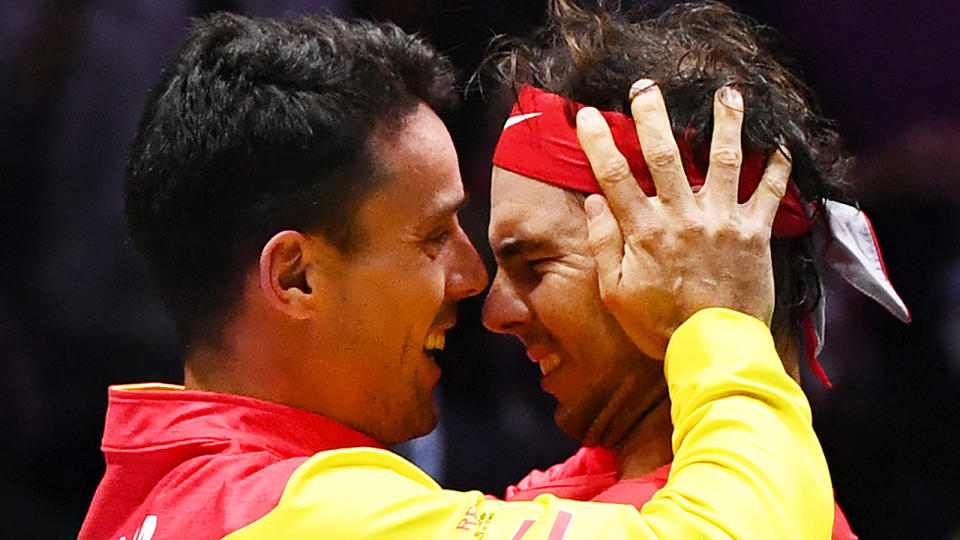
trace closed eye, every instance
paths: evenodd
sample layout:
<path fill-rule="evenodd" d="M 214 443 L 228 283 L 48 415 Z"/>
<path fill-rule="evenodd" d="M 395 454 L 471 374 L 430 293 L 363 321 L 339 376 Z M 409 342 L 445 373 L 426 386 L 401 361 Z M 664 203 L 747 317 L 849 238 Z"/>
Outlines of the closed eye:
<path fill-rule="evenodd" d="M 513 257 L 501 263 L 504 270 L 517 282 L 526 284 L 528 286 L 536 286 L 542 279 L 556 259 L 553 257 L 546 257 L 531 259 L 526 259 L 519 257 Z"/>
<path fill-rule="evenodd" d="M 442 251 L 447 246 L 453 235 L 453 231 L 447 228 L 433 232 L 425 238 L 422 243 L 424 252 L 429 258 L 433 259 L 437 258 Z"/>
<path fill-rule="evenodd" d="M 527 260 L 525 263 L 529 268 L 534 269 L 540 269 L 557 260 L 553 257 L 542 257 L 544 258 L 539 258 Z"/>
<path fill-rule="evenodd" d="M 440 244 L 444 244 L 448 242 L 452 235 L 452 231 L 447 230 L 443 230 L 436 233 L 428 237 L 425 241 L 431 243 Z"/>

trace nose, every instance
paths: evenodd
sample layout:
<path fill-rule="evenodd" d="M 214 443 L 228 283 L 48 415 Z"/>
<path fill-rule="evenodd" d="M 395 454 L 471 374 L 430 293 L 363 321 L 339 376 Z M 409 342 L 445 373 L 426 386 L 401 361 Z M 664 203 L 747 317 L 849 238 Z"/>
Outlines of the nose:
<path fill-rule="evenodd" d="M 485 289 L 489 281 L 488 275 L 478 252 L 463 229 L 458 226 L 454 234 L 455 249 L 451 251 L 452 256 L 449 260 L 452 268 L 447 277 L 447 296 L 454 300 L 458 300 L 477 295 Z"/>
<path fill-rule="evenodd" d="M 514 286 L 504 271 L 498 269 L 484 304 L 482 312 L 482 318 L 484 326 L 494 332 L 504 334 L 516 333 L 519 328 L 531 320 L 531 314 L 527 305 L 517 292 Z"/>

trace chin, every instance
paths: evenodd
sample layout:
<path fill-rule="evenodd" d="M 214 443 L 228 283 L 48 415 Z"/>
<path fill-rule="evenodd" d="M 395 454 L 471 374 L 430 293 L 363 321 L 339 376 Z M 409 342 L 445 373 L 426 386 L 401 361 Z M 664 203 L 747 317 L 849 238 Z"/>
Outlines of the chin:
<path fill-rule="evenodd" d="M 562 404 L 559 404 L 554 414 L 554 419 L 557 426 L 569 437 L 586 446 L 593 446 L 585 440 L 590 423 L 584 420 L 582 413 L 577 415 L 579 411 L 567 407 Z"/>
<path fill-rule="evenodd" d="M 594 393 L 584 399 L 570 403 L 559 402 L 554 417 L 557 426 L 567 435 L 584 446 L 600 446 L 610 421 L 609 412 L 607 408 L 610 403 L 610 395 Z"/>
<path fill-rule="evenodd" d="M 439 414 L 438 407 L 435 401 L 431 399 L 428 411 L 430 413 L 420 420 L 420 428 L 414 431 L 418 432 L 409 438 L 417 438 L 428 434 L 436 428 L 439 422 Z"/>
<path fill-rule="evenodd" d="M 412 414 L 408 415 L 404 420 L 397 419 L 394 425 L 401 429 L 382 440 L 377 441 L 385 445 L 389 445 L 396 444 L 427 435 L 437 427 L 439 420 L 438 406 L 432 398 L 428 404 L 425 404 Z"/>

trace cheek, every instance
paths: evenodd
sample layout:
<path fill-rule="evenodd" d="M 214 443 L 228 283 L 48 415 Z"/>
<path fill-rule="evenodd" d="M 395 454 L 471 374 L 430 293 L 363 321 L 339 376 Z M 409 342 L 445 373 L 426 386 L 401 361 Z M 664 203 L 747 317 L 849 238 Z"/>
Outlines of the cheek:
<path fill-rule="evenodd" d="M 402 316 L 408 313 L 417 313 L 417 306 L 426 311 L 429 305 L 439 305 L 445 295 L 446 283 L 446 274 L 444 265 L 438 260 L 432 260 L 419 253 L 414 259 L 391 265 L 383 270 L 384 278 L 391 280 L 391 298 L 384 299 L 389 313 L 395 316 Z"/>
<path fill-rule="evenodd" d="M 543 325 L 561 342 L 578 342 L 588 335 L 584 330 L 594 325 L 596 321 L 603 318 L 601 313 L 605 311 L 600 301 L 599 294 L 594 284 L 581 275 L 572 276 L 555 274 L 547 274 L 539 284 L 529 294 L 530 305 Z"/>
<path fill-rule="evenodd" d="M 606 358 L 613 359 L 636 350 L 612 314 L 603 304 L 596 284 L 585 273 L 575 279 L 565 276 L 553 276 L 543 281 L 530 295 L 531 304 L 537 312 L 537 317 L 570 357 L 589 359 L 592 364 Z"/>

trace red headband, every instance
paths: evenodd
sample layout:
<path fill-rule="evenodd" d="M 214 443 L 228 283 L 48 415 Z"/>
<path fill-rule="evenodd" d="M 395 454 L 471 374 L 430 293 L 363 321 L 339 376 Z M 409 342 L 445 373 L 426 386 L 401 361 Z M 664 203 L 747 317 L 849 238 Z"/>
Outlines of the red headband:
<path fill-rule="evenodd" d="M 537 180 L 587 193 L 602 193 L 585 154 L 578 143 L 575 124 L 570 121 L 584 105 L 530 86 L 524 86 L 505 124 L 493 157 L 493 163 L 497 166 Z M 655 195 L 655 188 L 641 150 L 634 122 L 629 116 L 618 112 L 601 111 L 609 126 L 617 147 L 627 160 L 638 183 L 648 196 Z M 811 227 L 798 190 L 791 179 L 773 224 L 773 235 L 779 237 L 803 236 Z M 740 203 L 746 202 L 758 186 L 765 168 L 766 155 L 752 154 L 745 157 L 742 163 L 738 197 Z M 691 186 L 698 188 L 704 184 L 706 172 L 695 164 L 689 136 L 677 141 L 685 170 Z"/>

